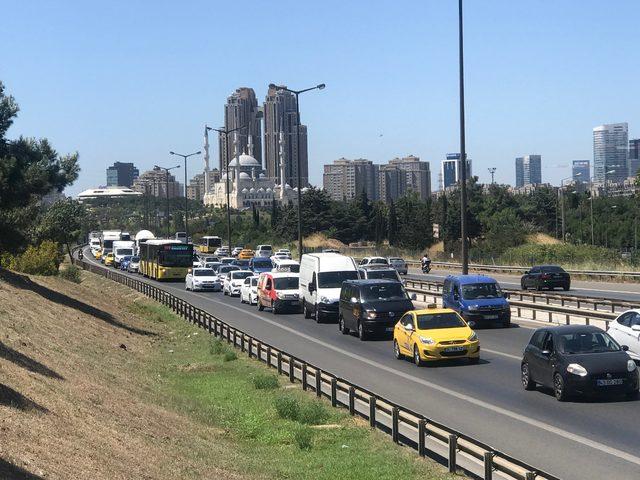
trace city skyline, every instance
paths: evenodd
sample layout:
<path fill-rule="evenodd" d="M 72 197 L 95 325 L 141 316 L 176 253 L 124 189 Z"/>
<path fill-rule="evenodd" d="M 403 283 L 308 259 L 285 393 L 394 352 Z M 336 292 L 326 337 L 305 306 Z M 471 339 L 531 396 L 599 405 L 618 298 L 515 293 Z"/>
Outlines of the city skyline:
<path fill-rule="evenodd" d="M 327 90 L 305 97 L 301 105 L 303 123 L 309 127 L 309 167 L 311 184 L 320 185 L 323 165 L 338 157 L 366 157 L 379 165 L 399 154 L 410 151 L 435 165 L 447 152 L 458 151 L 457 98 L 456 6 L 438 2 L 407 2 L 400 8 L 383 8 L 384 1 L 363 9 L 356 5 L 335 4 L 340 13 L 303 4 L 290 9 L 290 28 L 275 33 L 274 42 L 281 47 L 280 55 L 271 55 L 258 37 L 264 37 L 280 19 L 279 12 L 249 1 L 247 7 L 256 14 L 246 17 L 245 31 L 250 32 L 229 49 L 216 49 L 210 31 L 220 38 L 231 38 L 236 27 L 227 21 L 233 7 L 195 1 L 179 8 L 169 4 L 155 5 L 152 16 L 144 4 L 128 5 L 128 18 L 116 14 L 122 4 L 116 2 L 96 16 L 97 6 L 30 5 L 10 0 L 6 11 L 17 21 L 6 24 L 2 79 L 22 108 L 9 136 L 46 136 L 60 153 L 79 151 L 82 173 L 69 194 L 103 183 L 104 169 L 115 160 L 135 163 L 142 171 L 169 161 L 168 150 L 200 148 L 203 124 L 219 127 L 224 121 L 220 107 L 239 85 L 251 86 L 262 101 L 271 82 L 301 89 L 325 81 Z M 496 183 L 512 183 L 514 157 L 531 150 L 544 155 L 542 178 L 555 184 L 571 174 L 571 158 L 593 159 L 591 129 L 601 123 L 628 122 L 630 139 L 640 137 L 640 99 L 633 94 L 640 67 L 629 60 L 626 51 L 600 39 L 615 36 L 618 45 L 639 45 L 640 35 L 633 21 L 640 13 L 639 2 L 619 1 L 616 8 L 603 12 L 592 0 L 554 5 L 554 16 L 544 4 L 520 4 L 498 1 L 484 6 L 471 1 L 465 6 L 467 93 L 467 150 L 481 181 L 489 182 L 488 167 L 496 167 Z M 175 21 L 189 22 L 192 27 L 177 38 L 165 35 Z M 627 75 L 589 75 L 594 71 L 613 72 L 622 61 Z M 189 178 L 201 171 L 201 161 L 189 163 Z M 212 142 L 211 159 L 218 159 L 217 142 Z M 42 70 L 48 71 L 47 82 L 39 80 Z M 240 54 L 251 61 L 239 64 Z M 519 18 L 532 20 L 523 27 Z M 436 174 L 430 187 L 437 190 Z M 78 34 L 88 41 L 77 42 Z M 225 76 L 217 73 L 223 65 Z"/>

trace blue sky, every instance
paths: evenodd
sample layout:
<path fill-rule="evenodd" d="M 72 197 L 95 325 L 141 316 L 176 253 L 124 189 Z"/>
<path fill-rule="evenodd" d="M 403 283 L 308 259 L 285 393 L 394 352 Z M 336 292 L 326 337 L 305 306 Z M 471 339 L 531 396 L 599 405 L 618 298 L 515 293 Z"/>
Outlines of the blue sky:
<path fill-rule="evenodd" d="M 324 82 L 328 88 L 307 94 L 301 99 L 302 116 L 309 129 L 310 174 L 312 183 L 322 184 L 322 165 L 340 157 L 367 158 L 381 164 L 396 156 L 414 154 L 430 162 L 434 189 L 441 161 L 448 152 L 458 151 L 457 8 L 456 0 L 319 2 L 126 1 L 103 2 L 4 0 L 0 77 L 22 108 L 9 136 L 47 136 L 60 153 L 78 151 L 83 173 L 68 194 L 105 183 L 105 168 L 115 161 L 132 161 L 143 170 L 159 165 L 177 164 L 167 151 L 190 152 L 201 148 L 203 124 L 221 125 L 225 99 L 237 86 L 251 86 L 262 101 L 270 82 L 302 88 Z M 555 183 L 569 175 L 571 159 L 592 159 L 592 127 L 604 123 L 628 121 L 632 138 L 640 136 L 640 50 L 640 1 L 550 0 L 467 0 L 465 6 L 467 125 L 467 151 L 482 182 L 489 180 L 488 167 L 497 167 L 496 181 L 514 183 L 514 157 L 535 152 L 543 156 L 543 180 Z M 202 169 L 201 159 L 190 164 L 189 177 Z M 217 159 L 216 143 L 211 158 Z"/>

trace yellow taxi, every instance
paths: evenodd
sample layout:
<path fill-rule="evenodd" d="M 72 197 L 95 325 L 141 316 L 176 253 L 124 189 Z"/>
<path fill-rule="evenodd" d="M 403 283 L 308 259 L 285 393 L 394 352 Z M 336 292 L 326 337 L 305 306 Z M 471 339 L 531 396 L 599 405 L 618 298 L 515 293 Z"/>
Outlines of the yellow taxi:
<path fill-rule="evenodd" d="M 435 304 L 430 304 L 426 309 L 416 310 L 405 313 L 394 327 L 394 338 L 393 345 L 395 357 L 401 359 L 406 356 L 411 357 L 418 367 L 428 362 L 448 359 L 467 358 L 470 363 L 478 363 L 480 356 L 480 345 L 476 334 L 468 325 L 462 317 L 452 309 L 444 308 L 438 308 Z"/>
<path fill-rule="evenodd" d="M 114 264 L 114 254 L 111 252 L 107 254 L 104 261 L 104 265 L 107 266 L 113 266 Z"/>
<path fill-rule="evenodd" d="M 238 259 L 244 260 L 248 260 L 254 257 L 255 252 L 251 249 L 246 249 L 241 250 L 238 255 Z"/>
<path fill-rule="evenodd" d="M 103 250 L 99 249 L 95 251 L 94 256 L 97 260 L 100 260 L 102 256 L 102 251 Z"/>

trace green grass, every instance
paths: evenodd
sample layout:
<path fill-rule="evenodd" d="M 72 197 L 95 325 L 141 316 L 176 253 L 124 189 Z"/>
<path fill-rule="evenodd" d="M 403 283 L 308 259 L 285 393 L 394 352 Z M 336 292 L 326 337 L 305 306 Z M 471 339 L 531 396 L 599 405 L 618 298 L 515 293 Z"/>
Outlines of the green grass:
<path fill-rule="evenodd" d="M 343 409 L 333 409 L 328 402 L 318 400 L 311 394 L 302 391 L 297 384 L 295 388 L 281 386 L 290 384 L 275 377 L 272 370 L 257 361 L 235 353 L 227 344 L 212 338 L 202 330 L 197 330 L 174 315 L 169 309 L 147 301 L 134 303 L 131 308 L 137 314 L 150 317 L 153 322 L 165 323 L 171 334 L 158 341 L 158 352 L 146 374 L 158 379 L 156 395 L 164 406 L 223 430 L 234 445 L 234 457 L 232 468 L 243 474 L 265 478 L 290 479 L 419 479 L 423 480 L 452 479 L 442 466 L 420 458 L 412 451 L 394 445 L 389 438 L 353 419 Z M 313 428 L 319 424 L 330 424 L 331 428 Z M 232 353 L 235 361 L 229 361 Z"/>

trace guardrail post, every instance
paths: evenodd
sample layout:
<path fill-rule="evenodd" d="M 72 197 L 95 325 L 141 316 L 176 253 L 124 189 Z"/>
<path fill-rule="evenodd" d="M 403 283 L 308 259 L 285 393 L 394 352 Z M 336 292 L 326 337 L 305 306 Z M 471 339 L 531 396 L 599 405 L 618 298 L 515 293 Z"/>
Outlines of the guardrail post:
<path fill-rule="evenodd" d="M 206 316 L 207 322 L 208 333 L 211 334 L 213 330 L 212 325 L 212 321 L 211 316 L 208 315 Z"/>
<path fill-rule="evenodd" d="M 375 428 L 376 426 L 376 403 L 377 401 L 375 396 L 370 396 L 369 399 L 369 423 L 371 428 Z"/>
<path fill-rule="evenodd" d="M 355 388 L 351 385 L 348 392 L 349 396 L 349 412 L 351 415 L 355 415 Z"/>
<path fill-rule="evenodd" d="M 451 433 L 448 438 L 449 455 L 448 456 L 448 471 L 451 473 L 456 473 L 457 467 L 456 461 L 457 449 L 457 436 Z"/>
<path fill-rule="evenodd" d="M 484 455 L 484 480 L 492 480 L 493 476 L 493 453 L 491 452 L 485 452 Z"/>
<path fill-rule="evenodd" d="M 246 350 L 245 343 L 245 335 L 243 332 L 240 337 L 241 348 L 241 352 L 243 352 L 243 354 Z"/>
<path fill-rule="evenodd" d="M 295 383 L 295 363 L 293 357 L 289 356 L 289 380 L 291 383 Z"/>
<path fill-rule="evenodd" d="M 536 472 L 526 472 L 525 475 L 525 480 L 536 480 L 537 474 Z"/>
<path fill-rule="evenodd" d="M 426 423 L 427 423 L 425 419 L 420 419 L 418 422 L 418 452 L 419 456 L 424 457 L 426 456 L 426 445 L 425 447 L 426 439 Z"/>
<path fill-rule="evenodd" d="M 307 389 L 307 364 L 305 363 L 303 363 L 301 368 L 302 372 L 302 388 L 305 392 Z"/>
<path fill-rule="evenodd" d="M 317 397 L 321 399 L 322 393 L 322 372 L 319 368 L 315 368 L 315 392 Z"/>
<path fill-rule="evenodd" d="M 282 366 L 282 353 L 279 351 L 278 350 L 277 357 L 277 370 L 279 375 L 281 375 L 283 373 Z"/>
<path fill-rule="evenodd" d="M 393 406 L 392 409 L 392 438 L 394 443 L 399 443 L 399 410 L 397 406 Z"/>
<path fill-rule="evenodd" d="M 337 381 L 335 377 L 331 377 L 331 403 L 332 407 L 336 407 L 337 405 Z"/>
<path fill-rule="evenodd" d="M 267 346 L 266 351 L 267 358 L 267 362 L 266 362 L 268 366 L 271 366 L 271 362 L 270 364 L 272 352 L 271 350 L 271 346 Z"/>

